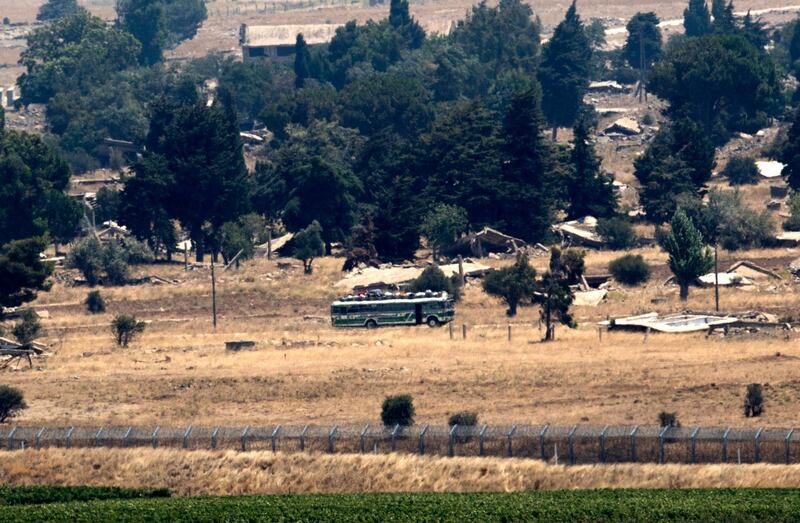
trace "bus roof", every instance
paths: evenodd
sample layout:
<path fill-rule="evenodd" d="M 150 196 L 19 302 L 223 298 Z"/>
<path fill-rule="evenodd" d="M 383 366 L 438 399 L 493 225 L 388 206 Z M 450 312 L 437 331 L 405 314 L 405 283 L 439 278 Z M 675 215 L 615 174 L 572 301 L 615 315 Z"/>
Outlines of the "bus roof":
<path fill-rule="evenodd" d="M 333 302 L 332 306 L 340 306 L 352 304 L 395 304 L 400 303 L 402 304 L 447 301 L 451 297 L 445 292 L 432 295 L 415 296 L 407 297 L 402 297 L 368 298 L 359 299 L 355 298 L 347 299 L 339 299 Z"/>

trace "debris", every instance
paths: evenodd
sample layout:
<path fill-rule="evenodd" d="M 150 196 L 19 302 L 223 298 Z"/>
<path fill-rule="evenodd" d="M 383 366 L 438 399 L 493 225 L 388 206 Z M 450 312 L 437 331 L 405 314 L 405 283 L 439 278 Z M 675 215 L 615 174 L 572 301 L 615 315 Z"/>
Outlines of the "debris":
<path fill-rule="evenodd" d="M 413 266 L 392 266 L 384 268 L 378 268 L 368 267 L 362 270 L 354 270 L 333 286 L 337 287 L 364 288 L 385 288 L 394 287 L 415 279 L 420 276 L 425 268 Z M 464 261 L 463 270 L 465 276 L 470 277 L 482 276 L 492 268 L 479 263 Z M 459 274 L 459 264 L 439 265 L 440 270 L 448 277 Z"/>
<path fill-rule="evenodd" d="M 628 117 L 624 117 L 615 121 L 603 130 L 603 133 L 607 135 L 613 134 L 617 134 L 629 136 L 641 134 L 642 130 L 638 122 Z"/>
<path fill-rule="evenodd" d="M 561 235 L 564 242 L 598 248 L 602 247 L 604 242 L 600 236 L 596 233 L 597 223 L 597 219 L 591 216 L 587 216 L 577 220 L 569 221 L 554 225 L 553 229 Z"/>
<path fill-rule="evenodd" d="M 449 256 L 454 256 L 458 254 L 482 257 L 488 253 L 513 253 L 526 245 L 524 240 L 508 235 L 497 230 L 485 226 L 481 231 L 463 236 L 451 247 L 444 252 Z"/>
<path fill-rule="evenodd" d="M 594 290 L 575 292 L 574 295 L 573 305 L 578 306 L 585 306 L 596 307 L 607 297 L 608 291 L 605 289 L 597 289 L 599 290 Z"/>
<path fill-rule="evenodd" d="M 736 273 L 727 272 L 716 273 L 716 278 L 714 273 L 710 273 L 699 277 L 698 280 L 705 286 L 713 286 L 718 283 L 721 286 L 734 286 L 753 285 L 752 281 Z"/>
<path fill-rule="evenodd" d="M 739 319 L 735 317 L 692 314 L 676 314 L 661 316 L 655 312 L 600 322 L 600 326 L 605 326 L 610 330 L 614 329 L 631 330 L 650 330 L 668 333 L 680 333 L 702 331 L 737 323 Z"/>
<path fill-rule="evenodd" d="M 730 273 L 735 273 L 743 277 L 753 280 L 763 279 L 767 278 L 782 279 L 782 277 L 776 272 L 758 265 L 752 262 L 746 260 L 742 260 L 731 265 L 727 272 Z"/>
<path fill-rule="evenodd" d="M 293 233 L 287 233 L 287 234 L 271 240 L 271 244 L 272 254 L 274 255 L 285 246 L 293 239 L 294 235 Z M 266 242 L 255 247 L 255 255 L 264 257 L 268 255 L 270 246 L 270 242 Z"/>
<path fill-rule="evenodd" d="M 588 92 L 599 92 L 615 94 L 624 93 L 628 91 L 628 88 L 615 81 L 596 81 L 590 82 L 588 88 Z"/>
<path fill-rule="evenodd" d="M 765 178 L 775 178 L 780 177 L 783 169 L 785 165 L 783 163 L 776 161 L 757 161 L 756 164 L 760 175 Z"/>
<path fill-rule="evenodd" d="M 225 349 L 231 351 L 238 351 L 244 349 L 254 348 L 257 342 L 254 341 L 225 341 Z"/>
<path fill-rule="evenodd" d="M 790 247 L 797 246 L 800 242 L 800 231 L 784 231 L 782 234 L 776 235 L 775 239 L 777 243 L 781 246 L 785 246 Z"/>
<path fill-rule="evenodd" d="M 7 359 L 0 361 L 0 369 L 8 368 L 14 361 L 18 363 L 27 358 L 29 365 L 32 369 L 32 356 L 40 356 L 44 354 L 46 346 L 35 342 L 25 344 L 21 344 L 13 340 L 6 338 L 0 338 L 0 357 L 6 357 Z"/>
<path fill-rule="evenodd" d="M 788 194 L 788 187 L 785 185 L 770 185 L 770 198 L 785 198 Z"/>
<path fill-rule="evenodd" d="M 782 204 L 780 200 L 775 199 L 771 199 L 767 204 L 767 209 L 772 210 L 780 210 Z"/>

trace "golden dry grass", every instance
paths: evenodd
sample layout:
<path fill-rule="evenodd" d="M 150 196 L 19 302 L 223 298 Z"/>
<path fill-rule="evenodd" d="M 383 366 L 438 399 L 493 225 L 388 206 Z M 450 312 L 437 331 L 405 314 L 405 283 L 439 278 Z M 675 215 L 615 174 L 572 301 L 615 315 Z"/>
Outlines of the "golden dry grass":
<path fill-rule="evenodd" d="M 238 452 L 185 451 L 174 449 L 50 449 L 49 450 L 0 453 L 0 483 L 8 484 L 109 485 L 131 487 L 167 487 L 176 495 L 220 495 L 363 492 L 444 492 L 624 488 L 800 487 L 800 465 L 602 465 L 562 466 L 530 460 L 491 458 L 438 458 L 396 454 L 391 455 L 274 454 L 267 452 Z"/>

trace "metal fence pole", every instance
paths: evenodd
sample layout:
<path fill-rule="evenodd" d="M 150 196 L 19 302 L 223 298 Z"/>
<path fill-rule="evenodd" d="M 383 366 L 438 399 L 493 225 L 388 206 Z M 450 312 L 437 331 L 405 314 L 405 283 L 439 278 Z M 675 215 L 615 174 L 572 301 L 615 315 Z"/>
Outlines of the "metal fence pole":
<path fill-rule="evenodd" d="M 665 426 L 659 434 L 659 463 L 663 464 L 665 461 L 665 437 L 666 433 L 670 426 Z"/>
<path fill-rule="evenodd" d="M 484 451 L 485 435 L 488 427 L 485 423 L 479 433 L 479 456 L 484 456 L 484 455 L 485 449 Z"/>
<path fill-rule="evenodd" d="M 133 429 L 133 427 L 129 427 L 125 433 L 123 437 L 122 444 L 123 448 L 126 448 L 128 445 L 128 439 Z"/>
<path fill-rule="evenodd" d="M 70 427 L 66 435 L 66 448 L 71 448 L 71 441 L 72 435 L 74 431 L 74 427 Z"/>
<path fill-rule="evenodd" d="M 104 429 L 102 426 L 96 433 L 95 436 L 95 447 L 99 447 L 100 445 L 100 438 L 102 433 Z"/>
<path fill-rule="evenodd" d="M 334 453 L 335 448 L 334 441 L 338 428 L 338 426 L 334 425 L 331 429 L 328 435 L 328 453 Z"/>
<path fill-rule="evenodd" d="M 277 425 L 275 429 L 272 431 L 271 436 L 271 449 L 273 453 L 276 453 L 277 447 L 277 438 L 279 433 L 281 429 L 281 425 Z"/>
<path fill-rule="evenodd" d="M 517 426 L 513 425 L 507 435 L 508 442 L 508 446 L 507 451 L 508 457 L 513 457 L 513 437 L 517 430 Z"/>
<path fill-rule="evenodd" d="M 784 441 L 784 446 L 785 462 L 787 465 L 790 464 L 790 450 L 791 440 L 794 430 L 795 429 L 790 429 L 787 434 Z"/>
<path fill-rule="evenodd" d="M 157 436 L 160 430 L 160 426 L 157 426 L 152 434 L 151 438 L 152 442 L 152 447 L 155 448 L 157 447 Z"/>
<path fill-rule="evenodd" d="M 696 463 L 696 438 L 699 431 L 701 427 L 696 427 L 691 435 L 691 444 L 690 463 Z"/>
<path fill-rule="evenodd" d="M 396 436 L 398 431 L 400 427 L 400 424 L 396 424 L 394 428 L 391 433 L 390 446 L 391 453 L 395 451 Z"/>
<path fill-rule="evenodd" d="M 309 426 L 305 425 L 299 437 L 299 444 L 300 450 L 301 452 L 305 450 L 305 436 L 308 430 Z"/>
<path fill-rule="evenodd" d="M 606 433 L 608 429 L 608 426 L 605 426 L 601 432 L 599 438 L 599 459 L 600 463 L 605 463 L 606 459 L 605 444 L 605 439 Z"/>
<path fill-rule="evenodd" d="M 359 448 L 361 453 L 365 453 L 365 439 L 369 429 L 369 424 L 366 424 L 362 430 L 360 434 Z"/>
<path fill-rule="evenodd" d="M 758 429 L 755 435 L 754 440 L 754 462 L 758 463 L 760 460 L 760 441 L 761 435 L 764 429 L 763 427 Z"/>
<path fill-rule="evenodd" d="M 428 429 L 428 425 L 426 424 L 421 430 L 419 436 L 419 453 L 420 455 L 424 455 L 425 451 L 425 436 Z"/>
<path fill-rule="evenodd" d="M 455 432 L 456 432 L 458 425 L 454 424 L 451 428 L 448 435 L 448 456 L 453 458 L 454 454 Z"/>
<path fill-rule="evenodd" d="M 43 426 L 37 433 L 35 437 L 35 447 L 37 450 L 41 448 L 41 437 L 45 430 Z"/>
<path fill-rule="evenodd" d="M 240 437 L 241 443 L 241 451 L 244 451 L 243 452 L 247 450 L 247 436 L 250 429 L 250 425 L 246 426 L 242 433 Z"/>
<path fill-rule="evenodd" d="M 547 423 L 543 428 L 539 435 L 540 445 L 540 449 L 541 459 L 546 462 L 545 441 L 545 436 L 548 430 L 549 426 Z"/>
<path fill-rule="evenodd" d="M 728 428 L 723 432 L 722 451 L 723 456 L 721 460 L 725 463 L 729 462 L 728 461 L 728 438 L 731 428 Z"/>
<path fill-rule="evenodd" d="M 637 462 L 637 444 L 636 435 L 639 430 L 639 426 L 635 426 L 630 434 L 631 445 L 630 446 L 630 458 L 632 462 Z"/>
<path fill-rule="evenodd" d="M 217 448 L 218 436 L 218 432 L 219 434 L 220 427 L 215 427 L 211 435 L 211 449 L 213 450 Z"/>
<path fill-rule="evenodd" d="M 182 444 L 184 449 L 188 449 L 188 442 L 189 434 L 190 436 L 192 429 L 192 425 L 188 426 L 183 436 L 183 440 Z"/>
<path fill-rule="evenodd" d="M 574 450 L 574 435 L 577 430 L 577 424 L 570 429 L 568 436 L 568 461 L 570 465 L 574 465 L 575 461 Z"/>
<path fill-rule="evenodd" d="M 13 437 L 17 430 L 17 427 L 15 427 L 9 432 L 7 440 L 7 448 L 10 450 L 14 449 L 13 448 Z"/>

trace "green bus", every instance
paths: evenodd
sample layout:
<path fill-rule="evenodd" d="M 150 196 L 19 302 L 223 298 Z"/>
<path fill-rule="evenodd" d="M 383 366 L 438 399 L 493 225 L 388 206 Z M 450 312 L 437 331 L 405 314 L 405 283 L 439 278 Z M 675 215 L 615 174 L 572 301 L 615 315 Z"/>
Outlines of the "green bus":
<path fill-rule="evenodd" d="M 331 307 L 331 315 L 332 325 L 336 327 L 360 327 L 373 328 L 386 325 L 417 325 L 426 324 L 430 327 L 435 327 L 453 320 L 455 312 L 454 307 L 454 300 L 445 292 L 438 293 L 427 292 L 423 293 L 394 294 L 372 293 L 365 296 L 349 296 L 341 298 L 333 303 Z"/>

